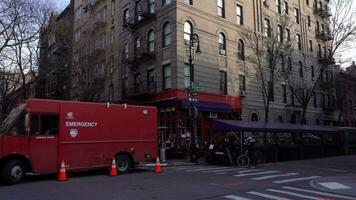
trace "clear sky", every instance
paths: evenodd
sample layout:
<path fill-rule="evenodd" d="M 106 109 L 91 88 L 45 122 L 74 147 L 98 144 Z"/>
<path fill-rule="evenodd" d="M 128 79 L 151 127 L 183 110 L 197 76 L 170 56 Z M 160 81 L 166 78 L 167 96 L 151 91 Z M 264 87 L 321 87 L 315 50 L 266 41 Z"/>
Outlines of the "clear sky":
<path fill-rule="evenodd" d="M 352 49 L 351 47 L 349 51 L 343 52 L 342 57 L 343 60 L 350 59 L 350 62 L 343 64 L 344 68 L 345 67 L 350 65 L 352 60 L 356 61 L 356 41 L 354 41 L 354 44 Z M 69 4 L 70 0 L 56 0 L 56 3 L 59 10 L 62 10 Z M 354 3 L 353 6 L 356 11 L 356 3 Z"/>

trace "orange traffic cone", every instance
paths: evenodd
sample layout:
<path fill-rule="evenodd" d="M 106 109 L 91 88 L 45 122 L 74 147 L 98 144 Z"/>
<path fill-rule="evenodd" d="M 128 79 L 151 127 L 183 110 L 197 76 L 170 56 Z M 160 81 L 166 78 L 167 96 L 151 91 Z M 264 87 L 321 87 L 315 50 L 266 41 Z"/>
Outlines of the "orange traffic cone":
<path fill-rule="evenodd" d="M 154 172 L 157 173 L 161 173 L 161 167 L 159 157 L 157 156 L 155 167 Z"/>
<path fill-rule="evenodd" d="M 109 176 L 117 176 L 118 174 L 116 163 L 115 159 L 113 156 L 112 163 L 110 171 Z"/>
<path fill-rule="evenodd" d="M 66 171 L 65 167 L 65 163 L 64 160 L 62 160 L 60 168 L 58 177 L 58 181 L 66 181 L 67 179 Z"/>

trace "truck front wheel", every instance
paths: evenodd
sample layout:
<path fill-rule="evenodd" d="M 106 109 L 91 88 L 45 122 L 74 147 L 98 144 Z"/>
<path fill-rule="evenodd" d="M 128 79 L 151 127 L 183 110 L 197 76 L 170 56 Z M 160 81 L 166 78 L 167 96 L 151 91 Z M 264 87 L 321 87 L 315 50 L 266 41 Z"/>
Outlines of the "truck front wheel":
<path fill-rule="evenodd" d="M 120 173 L 124 173 L 128 172 L 132 165 L 132 162 L 129 156 L 125 155 L 118 155 L 116 158 L 116 162 L 117 168 L 119 172 Z"/>
<path fill-rule="evenodd" d="M 15 184 L 19 182 L 24 178 L 25 174 L 25 169 L 24 164 L 20 161 L 16 160 L 12 160 L 7 163 L 4 166 L 1 173 L 2 181 L 6 184 Z"/>

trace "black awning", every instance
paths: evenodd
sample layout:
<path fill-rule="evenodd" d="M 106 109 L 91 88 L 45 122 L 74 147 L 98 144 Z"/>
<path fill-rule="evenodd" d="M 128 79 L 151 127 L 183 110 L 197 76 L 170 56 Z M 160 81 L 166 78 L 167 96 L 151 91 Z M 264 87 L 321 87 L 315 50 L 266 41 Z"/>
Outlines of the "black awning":
<path fill-rule="evenodd" d="M 336 128 L 330 127 L 310 125 L 289 124 L 283 123 L 273 123 L 253 122 L 239 121 L 233 120 L 211 119 L 209 127 L 213 131 L 242 131 L 265 132 L 281 132 L 304 133 L 336 133 L 338 132 Z"/>
<path fill-rule="evenodd" d="M 211 102 L 199 101 L 197 102 L 192 102 L 192 106 L 195 106 L 199 111 L 216 112 L 227 113 L 231 113 L 232 111 L 232 109 L 230 105 L 228 104 Z M 191 106 L 189 101 L 187 100 L 181 100 L 181 108 L 186 109 L 187 109 Z"/>

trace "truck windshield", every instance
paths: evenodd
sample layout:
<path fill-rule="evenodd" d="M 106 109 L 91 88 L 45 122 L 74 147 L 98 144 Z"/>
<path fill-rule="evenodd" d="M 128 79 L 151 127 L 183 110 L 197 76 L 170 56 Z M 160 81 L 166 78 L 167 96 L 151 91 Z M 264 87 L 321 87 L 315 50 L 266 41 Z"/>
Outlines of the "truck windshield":
<path fill-rule="evenodd" d="M 17 107 L 13 109 L 0 125 L 0 135 L 5 133 L 22 112 L 24 110 L 25 104 L 22 105 Z"/>

